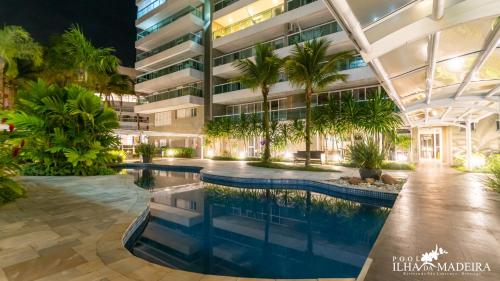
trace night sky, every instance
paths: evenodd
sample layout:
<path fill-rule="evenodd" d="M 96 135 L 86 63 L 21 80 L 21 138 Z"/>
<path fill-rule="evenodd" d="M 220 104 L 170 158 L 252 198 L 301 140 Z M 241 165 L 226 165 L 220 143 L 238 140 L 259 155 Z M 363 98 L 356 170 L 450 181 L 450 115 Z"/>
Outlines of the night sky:
<path fill-rule="evenodd" d="M 51 36 L 61 33 L 73 23 L 79 24 L 84 33 L 97 47 L 115 47 L 116 55 L 121 59 L 124 66 L 133 66 L 135 58 L 134 44 L 136 31 L 134 25 L 136 14 L 135 0 L 0 0 L 0 25 L 20 25 L 30 32 L 35 39 L 43 44 L 47 43 Z"/>

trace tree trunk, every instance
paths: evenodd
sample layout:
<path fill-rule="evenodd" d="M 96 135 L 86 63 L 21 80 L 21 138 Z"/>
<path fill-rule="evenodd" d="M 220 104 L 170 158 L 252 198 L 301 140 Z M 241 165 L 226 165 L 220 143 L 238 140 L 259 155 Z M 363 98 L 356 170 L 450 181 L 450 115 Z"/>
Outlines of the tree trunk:
<path fill-rule="evenodd" d="M 263 160 L 265 162 L 270 162 L 270 138 L 269 109 L 269 104 L 268 100 L 269 88 L 265 85 L 263 88 L 262 86 L 263 104 L 263 115 L 262 119 L 265 136 L 265 147 L 264 151 Z"/>
<path fill-rule="evenodd" d="M 2 103 L 2 109 L 5 110 L 6 108 L 5 102 L 6 98 L 5 85 L 5 73 L 3 73 L 3 68 L 2 70 L 2 78 L 0 82 L 1 84 Z"/>
<path fill-rule="evenodd" d="M 309 86 L 306 89 L 306 113 L 305 134 L 306 152 L 306 156 L 305 165 L 306 167 L 310 166 L 310 154 L 311 140 L 310 136 L 311 130 L 310 126 L 311 116 L 311 106 L 312 90 Z"/>

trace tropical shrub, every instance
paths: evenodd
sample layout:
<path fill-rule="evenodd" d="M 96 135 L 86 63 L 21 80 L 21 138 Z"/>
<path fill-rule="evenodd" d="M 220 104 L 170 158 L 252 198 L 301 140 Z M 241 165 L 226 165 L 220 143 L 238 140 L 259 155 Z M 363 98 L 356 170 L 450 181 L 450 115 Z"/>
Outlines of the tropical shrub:
<path fill-rule="evenodd" d="M 193 148 L 189 147 L 174 147 L 172 148 L 164 148 L 163 151 L 163 155 L 170 157 L 185 158 L 193 158 L 196 152 L 197 151 Z"/>
<path fill-rule="evenodd" d="M 14 127 L 11 123 L 8 130 L 3 130 L 0 134 L 0 205 L 14 200 L 24 195 L 24 191 L 18 183 L 10 178 L 18 173 L 19 167 L 15 162 L 21 148 L 24 144 L 24 142 L 17 144 L 12 141 L 14 134 L 15 136 Z"/>
<path fill-rule="evenodd" d="M 378 146 L 375 141 L 369 139 L 369 140 L 361 142 L 356 143 L 350 146 L 348 152 L 348 157 L 352 163 L 356 165 L 356 167 L 368 169 L 380 169 L 384 160 L 384 153 Z"/>
<path fill-rule="evenodd" d="M 137 151 L 142 158 L 143 159 L 143 163 L 151 163 L 154 157 L 158 150 L 154 144 L 150 144 L 142 143 L 141 144 L 137 146 Z"/>
<path fill-rule="evenodd" d="M 372 139 L 368 139 L 368 140 L 361 142 L 356 143 L 350 146 L 348 152 L 348 157 L 355 166 L 359 168 L 360 175 L 362 179 L 368 178 L 372 178 L 379 179 L 382 173 L 381 169 L 385 156 L 384 151 L 378 147 L 377 143 Z"/>
<path fill-rule="evenodd" d="M 118 127 L 117 117 L 114 110 L 104 105 L 94 93 L 79 86 L 72 85 L 64 88 L 54 85 L 49 85 L 41 80 L 30 82 L 26 90 L 20 91 L 15 112 L 11 114 L 11 121 L 17 126 L 20 136 L 28 142 L 23 152 L 22 157 L 26 162 L 25 174 L 38 175 L 94 175 L 115 173 L 108 166 L 113 160 L 113 155 L 109 152 L 118 146 L 118 138 L 114 136 L 112 130 Z"/>
<path fill-rule="evenodd" d="M 487 160 L 487 166 L 492 174 L 486 179 L 485 183 L 487 186 L 499 192 L 500 192 L 500 154 L 492 154 Z"/>

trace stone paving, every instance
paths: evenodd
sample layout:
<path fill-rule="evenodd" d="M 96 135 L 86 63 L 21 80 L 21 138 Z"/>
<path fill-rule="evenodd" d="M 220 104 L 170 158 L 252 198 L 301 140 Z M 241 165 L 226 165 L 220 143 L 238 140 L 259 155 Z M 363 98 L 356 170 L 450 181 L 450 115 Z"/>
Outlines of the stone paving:
<path fill-rule="evenodd" d="M 427 164 L 418 166 L 415 175 L 411 176 L 405 187 L 399 195 L 383 228 L 369 256 L 372 262 L 366 277 L 365 281 L 408 280 L 444 280 L 457 281 L 462 280 L 472 281 L 481 280 L 496 281 L 500 279 L 500 194 L 484 188 L 481 183 L 483 175 L 462 173 L 450 168 L 434 164 Z M 438 262 L 480 262 L 489 264 L 491 271 L 476 275 L 463 275 L 441 276 L 417 275 L 409 276 L 399 272 L 393 272 L 393 257 L 401 257 L 418 256 L 435 249 L 436 245 L 445 249 L 448 253 L 438 257 Z"/>

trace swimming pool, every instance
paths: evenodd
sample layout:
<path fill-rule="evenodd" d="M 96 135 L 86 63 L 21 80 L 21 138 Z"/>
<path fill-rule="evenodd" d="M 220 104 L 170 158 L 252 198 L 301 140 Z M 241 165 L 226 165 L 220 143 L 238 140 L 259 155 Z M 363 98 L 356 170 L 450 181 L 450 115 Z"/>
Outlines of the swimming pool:
<path fill-rule="evenodd" d="M 367 204 L 339 198 L 316 191 L 302 190 L 298 187 L 293 189 L 238 188 L 201 182 L 199 174 L 193 171 L 187 172 L 135 168 L 126 170 L 128 174 L 134 175 L 135 183 L 151 192 L 150 216 L 146 226 L 130 248 L 134 255 L 158 264 L 182 270 L 207 274 L 260 278 L 330 278 L 357 277 L 374 242 L 390 211 L 385 205 Z"/>

